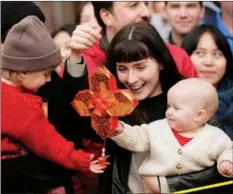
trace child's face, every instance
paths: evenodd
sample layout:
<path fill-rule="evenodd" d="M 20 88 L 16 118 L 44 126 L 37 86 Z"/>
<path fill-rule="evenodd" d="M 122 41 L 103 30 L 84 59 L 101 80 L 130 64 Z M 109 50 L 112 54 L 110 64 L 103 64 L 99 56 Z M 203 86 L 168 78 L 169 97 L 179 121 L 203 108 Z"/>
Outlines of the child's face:
<path fill-rule="evenodd" d="M 196 104 L 191 102 L 195 99 L 193 99 L 187 96 L 183 96 L 173 91 L 168 93 L 168 105 L 166 113 L 166 117 L 171 128 L 179 132 L 185 132 L 189 131 L 193 129 L 195 125 L 195 118 L 197 117 L 198 111 L 199 110 L 197 106 L 194 105 Z"/>
<path fill-rule="evenodd" d="M 32 92 L 37 92 L 40 87 L 46 83 L 50 81 L 51 81 L 51 74 L 54 69 L 52 67 L 51 69 L 35 72 L 33 72 L 21 73 L 22 78 L 21 81 L 21 87 L 22 87 Z"/>

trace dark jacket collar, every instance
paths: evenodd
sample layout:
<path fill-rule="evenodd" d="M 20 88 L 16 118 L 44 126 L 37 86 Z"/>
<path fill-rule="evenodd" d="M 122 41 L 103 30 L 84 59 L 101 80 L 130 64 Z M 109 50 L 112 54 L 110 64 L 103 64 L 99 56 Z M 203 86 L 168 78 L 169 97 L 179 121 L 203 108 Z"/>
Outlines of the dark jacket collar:
<path fill-rule="evenodd" d="M 100 46 L 103 51 L 107 52 L 107 49 L 109 45 L 109 42 L 108 41 L 105 33 L 102 33 L 102 37 L 100 41 Z"/>

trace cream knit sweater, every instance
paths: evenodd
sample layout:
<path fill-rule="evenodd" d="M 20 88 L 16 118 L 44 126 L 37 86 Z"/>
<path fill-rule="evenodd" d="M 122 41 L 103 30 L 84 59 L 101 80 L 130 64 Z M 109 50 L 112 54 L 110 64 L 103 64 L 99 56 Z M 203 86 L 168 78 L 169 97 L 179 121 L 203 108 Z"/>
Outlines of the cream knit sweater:
<path fill-rule="evenodd" d="M 113 140 L 120 146 L 134 152 L 141 152 L 150 151 L 147 157 L 140 166 L 139 171 L 140 175 L 154 175 L 158 176 L 177 175 L 201 170 L 207 167 L 212 167 L 216 161 L 219 166 L 221 161 L 226 160 L 233 162 L 233 143 L 227 135 L 219 128 L 206 124 L 191 141 L 182 147 L 173 134 L 166 119 L 158 120 L 149 124 L 144 124 L 140 126 L 130 126 L 122 122 L 121 123 L 124 127 L 124 131 L 120 135 L 110 138 Z M 129 182 L 129 187 L 133 186 L 134 183 Z"/>

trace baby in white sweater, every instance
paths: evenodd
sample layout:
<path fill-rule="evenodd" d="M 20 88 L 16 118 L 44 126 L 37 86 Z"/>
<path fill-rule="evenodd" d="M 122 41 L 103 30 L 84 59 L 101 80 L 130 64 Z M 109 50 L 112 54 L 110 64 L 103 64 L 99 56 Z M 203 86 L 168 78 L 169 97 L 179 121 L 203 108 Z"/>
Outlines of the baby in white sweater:
<path fill-rule="evenodd" d="M 218 107 L 218 96 L 215 88 L 210 83 L 198 78 L 193 78 L 180 81 L 169 90 L 167 98 L 168 102 L 168 107 L 166 113 L 166 119 L 155 121 L 149 124 L 143 124 L 139 126 L 130 126 L 120 121 L 117 129 L 118 135 L 111 138 L 120 146 L 134 152 L 139 152 L 150 151 L 149 155 L 142 163 L 139 169 L 139 173 L 142 177 L 144 184 L 144 189 L 145 193 L 159 193 L 159 188 L 157 176 L 178 175 L 202 170 L 207 167 L 212 167 L 217 161 L 217 166 L 220 174 L 227 177 L 233 177 L 233 143 L 229 137 L 219 128 L 206 124 L 206 123 L 214 114 Z"/>

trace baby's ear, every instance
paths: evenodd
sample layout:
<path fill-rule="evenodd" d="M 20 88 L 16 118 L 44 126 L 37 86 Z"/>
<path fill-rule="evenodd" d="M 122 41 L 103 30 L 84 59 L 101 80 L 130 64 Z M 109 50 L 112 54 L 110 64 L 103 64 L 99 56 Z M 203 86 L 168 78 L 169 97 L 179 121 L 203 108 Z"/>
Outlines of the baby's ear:
<path fill-rule="evenodd" d="M 197 115 L 195 120 L 198 122 L 204 122 L 206 118 L 207 114 L 206 110 L 202 109 L 200 109 L 199 111 L 198 109 Z"/>

